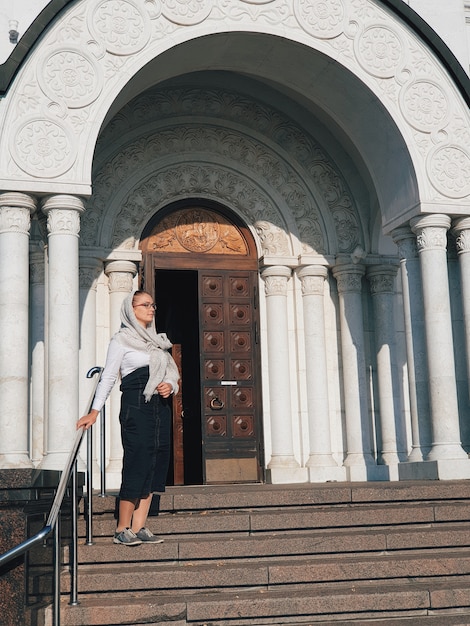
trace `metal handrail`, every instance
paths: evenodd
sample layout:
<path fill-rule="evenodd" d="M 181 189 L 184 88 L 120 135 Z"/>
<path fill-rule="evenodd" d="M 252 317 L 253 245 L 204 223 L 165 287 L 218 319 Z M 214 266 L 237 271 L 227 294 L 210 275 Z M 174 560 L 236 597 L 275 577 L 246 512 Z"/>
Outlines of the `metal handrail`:
<path fill-rule="evenodd" d="M 33 547 L 44 540 L 54 530 L 54 609 L 53 622 L 54 626 L 60 626 L 60 605 L 59 601 L 60 591 L 60 512 L 69 480 L 72 476 L 72 499 L 73 515 L 77 516 L 77 457 L 83 438 L 85 430 L 82 426 L 76 433 L 75 439 L 64 469 L 61 474 L 59 483 L 45 526 L 37 533 L 4 553 L 0 555 L 0 567 L 14 559 L 25 554 Z M 77 541 L 76 520 L 74 526 L 74 533 L 72 551 L 73 555 L 72 580 L 72 589 L 76 588 L 77 568 L 76 549 Z M 95 379 L 91 396 L 86 413 L 90 411 L 100 377 Z M 102 372 L 102 368 L 96 367 L 89 371 L 93 373 L 90 377 Z M 91 482 L 86 487 L 91 491 Z M 91 494 L 88 494 L 89 500 L 91 500 Z M 72 591 L 72 602 L 74 604 Z"/>

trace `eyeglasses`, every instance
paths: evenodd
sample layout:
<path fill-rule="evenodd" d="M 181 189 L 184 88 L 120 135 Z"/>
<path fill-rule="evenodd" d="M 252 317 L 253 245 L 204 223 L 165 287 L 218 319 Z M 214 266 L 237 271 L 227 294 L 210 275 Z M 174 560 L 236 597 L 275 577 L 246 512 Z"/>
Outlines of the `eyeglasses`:
<path fill-rule="evenodd" d="M 146 309 L 151 308 L 155 311 L 157 307 L 156 304 L 148 303 L 139 303 L 141 304 L 137 304 L 133 305 L 134 307 L 141 306 L 145 307 Z"/>

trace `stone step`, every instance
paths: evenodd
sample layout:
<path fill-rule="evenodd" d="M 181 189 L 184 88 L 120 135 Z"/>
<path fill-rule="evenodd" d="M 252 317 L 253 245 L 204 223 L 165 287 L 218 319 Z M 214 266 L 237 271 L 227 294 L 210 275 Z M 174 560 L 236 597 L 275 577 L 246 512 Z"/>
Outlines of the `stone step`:
<path fill-rule="evenodd" d="M 470 488 L 466 481 L 404 481 L 399 483 L 343 483 L 276 485 L 259 484 L 203 486 L 168 487 L 166 493 L 161 495 L 161 510 L 165 512 L 226 510 L 248 508 L 253 509 L 274 507 L 309 506 L 362 503 L 435 502 L 444 502 L 450 500 L 460 501 L 470 500 Z M 104 497 L 93 495 L 93 509 L 96 514 L 114 512 L 116 492 L 111 492 Z"/>
<path fill-rule="evenodd" d="M 367 626 L 470 626 L 470 485 L 468 481 L 398 483 L 303 485 L 241 485 L 171 488 L 161 497 L 161 515 L 149 518 L 149 528 L 166 539 L 164 543 L 130 548 L 113 544 L 115 495 L 93 498 L 95 545 L 84 546 L 85 523 L 80 519 L 79 572 L 79 606 L 68 606 L 69 575 L 66 566 L 62 577 L 63 601 L 61 619 L 62 625 L 101 626 L 140 624 L 159 626 L 269 626 L 286 625 L 293 626 L 354 624 Z M 37 576 L 37 588 L 47 584 L 47 577 Z"/>
<path fill-rule="evenodd" d="M 390 626 L 435 626 L 468 625 L 470 621 L 470 577 L 460 577 L 452 582 L 439 580 L 417 581 L 411 585 L 381 581 L 348 584 L 310 586 L 302 589 L 272 590 L 253 590 L 242 593 L 232 591 L 224 594 L 214 593 L 185 596 L 170 596 L 160 593 L 136 594 L 132 596 L 116 594 L 113 598 L 84 597 L 78 606 L 70 606 L 63 600 L 60 623 L 64 626 L 96 626 L 128 624 L 136 624 L 136 615 L 141 623 L 157 626 L 214 626 L 281 625 L 298 626 L 318 623 L 339 625 L 349 623 L 365 626 L 386 624 Z M 459 609 L 454 609 L 453 598 L 459 602 Z"/>
<path fill-rule="evenodd" d="M 179 564 L 157 561 L 140 562 L 138 567 L 133 563 L 101 564 L 81 566 L 79 572 L 79 593 L 133 592 L 156 589 L 163 592 L 192 593 L 202 590 L 256 588 L 265 590 L 286 585 L 297 586 L 344 581 L 357 582 L 364 581 L 421 579 L 438 577 L 470 575 L 470 548 L 425 551 L 413 551 L 359 555 L 326 555 L 314 557 L 300 556 L 293 560 L 288 558 L 273 558 L 262 561 L 258 559 L 239 561 L 218 561 L 211 563 L 186 562 Z M 68 588 L 67 576 L 62 576 L 64 593 Z M 150 546 L 143 546 L 134 550 L 145 550 Z M 134 548 L 120 547 L 124 550 L 130 550 Z"/>
<path fill-rule="evenodd" d="M 445 502 L 430 502 L 410 503 L 406 506 L 397 503 L 365 504 L 350 504 L 330 506 L 321 506 L 259 509 L 231 510 L 229 515 L 226 511 L 163 513 L 157 517 L 149 518 L 149 525 L 154 533 L 167 536 L 208 535 L 227 532 L 245 534 L 339 528 L 345 528 L 415 524 L 430 524 L 438 522 L 459 521 L 466 521 L 470 519 L 470 501 L 449 501 Z M 116 522 L 110 514 L 96 516 L 93 525 L 93 537 L 111 537 L 115 530 Z M 79 522 L 79 536 L 85 538 L 85 523 L 82 517 Z"/>
<path fill-rule="evenodd" d="M 470 547 L 470 523 L 444 523 L 407 526 L 406 531 L 400 528 L 384 528 L 373 527 L 363 530 L 340 529 L 332 531 L 318 530 L 301 533 L 294 532 L 286 533 L 258 534 L 240 537 L 229 534 L 191 539 L 169 537 L 161 544 L 140 546 L 133 549 L 113 544 L 110 537 L 98 537 L 92 546 L 82 544 L 78 546 L 78 559 L 81 564 L 156 561 L 162 562 L 169 561 L 205 561 L 225 559 L 262 559 L 278 556 L 286 557 L 298 555 L 310 555 L 378 552 L 413 549 Z"/>

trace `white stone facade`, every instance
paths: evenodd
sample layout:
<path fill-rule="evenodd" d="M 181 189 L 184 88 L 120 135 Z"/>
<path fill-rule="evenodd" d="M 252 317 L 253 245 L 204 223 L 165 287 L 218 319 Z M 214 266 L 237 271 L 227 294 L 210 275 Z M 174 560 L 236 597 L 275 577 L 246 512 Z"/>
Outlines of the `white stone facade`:
<path fill-rule="evenodd" d="M 467 265 L 470 218 L 470 118 L 467 86 L 427 41 L 384 2 L 369 0 L 164 0 L 82 0 L 68 4 L 49 25 L 20 66 L 0 103 L 0 307 L 3 342 L 0 357 L 0 467 L 37 466 L 60 469 L 73 437 L 74 424 L 86 402 L 90 383 L 84 376 L 91 366 L 103 363 L 110 335 L 118 328 L 121 300 L 137 285 L 142 234 L 148 222 L 172 203 L 189 198 L 219 202 L 247 225 L 256 244 L 259 260 L 264 450 L 269 479 L 276 483 L 470 477 L 470 419 L 468 375 L 470 358 L 470 298 Z M 118 485 L 121 455 L 117 417 L 119 393 L 116 388 L 109 401 L 108 469 L 111 486 Z M 456 15 L 463 18 L 454 53 L 468 71 L 464 5 L 456 0 L 440 25 L 444 34 L 455 34 Z"/>

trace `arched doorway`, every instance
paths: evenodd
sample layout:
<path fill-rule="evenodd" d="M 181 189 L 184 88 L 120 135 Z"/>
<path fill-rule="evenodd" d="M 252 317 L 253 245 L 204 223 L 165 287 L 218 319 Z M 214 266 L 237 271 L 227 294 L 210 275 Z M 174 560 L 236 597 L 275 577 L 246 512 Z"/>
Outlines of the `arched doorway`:
<path fill-rule="evenodd" d="M 157 304 L 157 329 L 167 333 L 174 346 L 173 353 L 182 374 L 181 387 L 173 402 L 173 455 L 169 476 L 169 484 L 192 484 L 258 482 L 263 480 L 262 412 L 261 407 L 258 294 L 258 264 L 255 244 L 249 231 L 236 216 L 217 204 L 197 199 L 174 203 L 158 213 L 145 228 L 141 242 L 143 257 L 141 283 L 154 297 Z"/>

